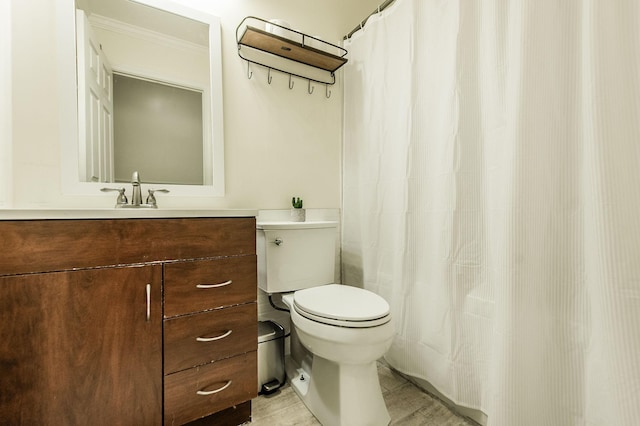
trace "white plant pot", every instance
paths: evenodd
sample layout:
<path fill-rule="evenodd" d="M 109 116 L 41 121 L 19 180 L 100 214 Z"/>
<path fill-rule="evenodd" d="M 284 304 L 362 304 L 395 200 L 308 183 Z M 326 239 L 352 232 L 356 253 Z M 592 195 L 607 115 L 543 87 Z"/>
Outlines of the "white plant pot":
<path fill-rule="evenodd" d="M 293 208 L 290 212 L 290 218 L 292 222 L 303 222 L 306 220 L 306 216 L 305 209 L 300 209 Z"/>

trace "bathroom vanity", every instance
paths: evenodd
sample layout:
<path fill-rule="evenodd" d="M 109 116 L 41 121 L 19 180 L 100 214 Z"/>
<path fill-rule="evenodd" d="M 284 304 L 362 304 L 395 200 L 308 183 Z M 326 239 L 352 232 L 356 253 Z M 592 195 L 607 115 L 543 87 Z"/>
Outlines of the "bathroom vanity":
<path fill-rule="evenodd" d="M 171 424 L 239 424 L 251 419 L 251 399 L 256 396 L 257 368 L 257 312 L 255 219 L 250 211 L 222 213 L 221 217 L 161 217 L 167 214 L 158 211 L 136 217 L 102 217 L 98 214 L 76 215 L 60 212 L 47 220 L 44 212 L 27 219 L 7 219 L 0 215 L 0 424 L 125 424 L 148 425 Z"/>

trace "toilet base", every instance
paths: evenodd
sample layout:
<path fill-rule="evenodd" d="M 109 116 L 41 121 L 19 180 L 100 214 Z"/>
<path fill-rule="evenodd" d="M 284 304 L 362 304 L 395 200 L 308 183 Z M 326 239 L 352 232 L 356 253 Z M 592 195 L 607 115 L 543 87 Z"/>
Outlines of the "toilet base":
<path fill-rule="evenodd" d="M 314 355 L 310 373 L 306 365 L 302 367 L 288 356 L 286 364 L 287 375 L 294 390 L 314 416 L 325 426 L 385 426 L 389 424 L 390 418 L 383 399 L 378 377 L 376 361 L 365 364 L 338 364 Z"/>

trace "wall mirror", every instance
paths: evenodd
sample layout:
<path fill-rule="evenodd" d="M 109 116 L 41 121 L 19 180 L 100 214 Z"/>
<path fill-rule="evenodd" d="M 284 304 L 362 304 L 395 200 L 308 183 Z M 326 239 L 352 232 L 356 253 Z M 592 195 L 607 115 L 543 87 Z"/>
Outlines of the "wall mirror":
<path fill-rule="evenodd" d="M 224 174 L 220 26 L 218 17 L 166 0 L 61 0 L 58 9 L 60 63 L 62 131 L 62 179 L 64 193 L 96 196 L 100 188 L 107 186 L 127 186 L 133 171 L 139 171 L 142 183 L 170 189 L 173 195 L 224 196 Z"/>

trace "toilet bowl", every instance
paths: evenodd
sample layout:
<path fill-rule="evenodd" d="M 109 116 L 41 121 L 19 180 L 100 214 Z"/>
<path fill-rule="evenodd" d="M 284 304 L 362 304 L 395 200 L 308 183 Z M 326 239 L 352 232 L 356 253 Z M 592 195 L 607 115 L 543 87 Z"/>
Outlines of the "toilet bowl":
<path fill-rule="evenodd" d="M 382 395 L 377 372 L 377 361 L 390 347 L 394 333 L 387 301 L 369 291 L 344 285 L 332 284 L 298 291 L 282 299 L 291 307 L 291 319 L 300 343 L 314 355 L 310 369 L 299 368 L 292 378 L 291 383 L 296 392 L 323 425 L 387 425 L 390 420 Z"/>
<path fill-rule="evenodd" d="M 382 297 L 372 292 L 351 286 L 332 283 L 334 273 L 336 222 L 303 222 L 299 223 L 259 223 L 257 232 L 258 264 L 258 282 L 260 289 L 269 294 L 280 293 L 284 302 L 290 308 L 291 322 L 291 354 L 286 363 L 287 377 L 296 393 L 315 416 L 325 426 L 387 426 L 390 421 L 378 379 L 377 361 L 390 347 L 394 334 L 389 305 Z"/>

